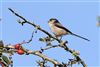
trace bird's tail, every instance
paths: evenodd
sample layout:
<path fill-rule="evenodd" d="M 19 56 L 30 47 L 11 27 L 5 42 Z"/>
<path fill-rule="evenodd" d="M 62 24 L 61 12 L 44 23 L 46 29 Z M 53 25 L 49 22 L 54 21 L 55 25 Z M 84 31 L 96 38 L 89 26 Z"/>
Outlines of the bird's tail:
<path fill-rule="evenodd" d="M 83 37 L 76 34 L 72 33 L 72 35 L 76 36 L 85 40 L 90 41 L 89 39 Z"/>

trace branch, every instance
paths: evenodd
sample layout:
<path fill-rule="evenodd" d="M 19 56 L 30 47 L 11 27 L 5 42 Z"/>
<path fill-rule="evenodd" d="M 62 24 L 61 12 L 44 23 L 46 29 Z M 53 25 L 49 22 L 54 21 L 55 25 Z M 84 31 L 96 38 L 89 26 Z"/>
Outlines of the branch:
<path fill-rule="evenodd" d="M 54 37 L 46 31 L 44 29 L 40 28 L 41 27 L 33 23 L 35 22 L 32 22 L 31 24 L 31 22 L 27 20 L 23 17 L 15 12 L 10 8 L 8 8 L 10 11 L 18 17 L 22 19 L 24 21 L 22 22 L 18 22 L 21 23 L 23 25 L 25 23 L 27 23 L 33 26 L 37 29 L 43 32 L 49 36 L 50 37 L 56 40 L 60 43 L 60 40 Z"/>
<path fill-rule="evenodd" d="M 22 47 L 22 48 L 26 54 L 32 54 L 40 57 L 43 58 L 43 59 L 48 61 L 58 66 L 62 65 L 62 64 L 58 62 L 58 61 L 51 58 L 41 53 L 40 50 L 35 51 L 29 50 L 26 49 Z M 0 51 L 0 52 L 5 53 L 13 53 L 11 52 L 15 53 L 14 52 L 16 53 L 17 51 L 14 46 L 15 45 L 8 45 L 4 47 L 2 51 Z M 5 50 L 9 48 L 9 49 L 13 49 L 11 50 Z"/>
<path fill-rule="evenodd" d="M 83 60 L 78 56 L 80 54 L 74 50 L 71 49 L 66 46 L 66 42 L 67 41 L 63 42 L 60 44 L 60 48 L 61 47 L 65 50 L 71 53 L 71 55 L 72 53 L 75 58 L 76 58 L 77 62 L 79 62 L 84 66 L 82 67 L 87 67 L 87 66 Z"/>
<path fill-rule="evenodd" d="M 47 56 L 38 51 L 32 52 L 34 51 L 28 51 L 29 54 L 33 54 L 38 56 L 44 59 L 53 63 L 54 64 L 59 65 L 57 66 L 61 65 L 59 62 L 51 58 L 50 58 Z"/>
<path fill-rule="evenodd" d="M 69 52 L 76 58 L 77 62 L 79 62 L 84 66 L 82 67 L 87 67 L 84 61 L 80 58 L 78 53 L 76 51 L 69 48 L 68 47 L 66 44 L 69 42 L 66 41 L 64 42 L 53 36 L 49 33 L 43 29 L 39 26 L 35 24 L 33 23 L 35 22 L 31 22 L 27 20 L 23 17 L 17 13 L 15 12 L 10 8 L 8 8 L 12 13 L 24 21 L 20 21 L 18 22 L 22 24 L 22 25 L 26 23 L 27 23 L 33 26 L 37 29 L 48 35 L 49 37 L 55 39 L 57 42 L 58 40 L 59 46 L 60 47 Z M 57 64 L 62 65 L 60 63 L 44 55 L 39 51 L 35 51 L 37 52 L 31 52 L 29 53 L 34 54 L 47 60 L 53 63 L 54 64 L 59 65 Z M 57 46 L 50 46 L 52 47 L 48 47 L 41 50 L 45 50 L 55 47 L 59 47 Z"/>
<path fill-rule="evenodd" d="M 45 63 L 47 63 L 46 60 L 43 59 L 41 62 L 40 60 L 38 61 L 37 62 L 40 67 L 46 67 Z"/>
<path fill-rule="evenodd" d="M 49 49 L 59 47 L 61 45 L 50 45 L 52 46 L 48 46 L 44 48 L 40 48 L 42 49 L 38 51 L 42 52 Z"/>

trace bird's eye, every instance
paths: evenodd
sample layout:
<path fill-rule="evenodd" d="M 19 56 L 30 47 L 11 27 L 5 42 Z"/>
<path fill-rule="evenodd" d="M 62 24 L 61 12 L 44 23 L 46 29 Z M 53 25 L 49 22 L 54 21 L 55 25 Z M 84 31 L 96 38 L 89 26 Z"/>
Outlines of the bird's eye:
<path fill-rule="evenodd" d="M 52 21 L 52 19 L 48 20 L 51 21 Z"/>
<path fill-rule="evenodd" d="M 54 23 L 58 23 L 58 20 L 55 20 Z"/>

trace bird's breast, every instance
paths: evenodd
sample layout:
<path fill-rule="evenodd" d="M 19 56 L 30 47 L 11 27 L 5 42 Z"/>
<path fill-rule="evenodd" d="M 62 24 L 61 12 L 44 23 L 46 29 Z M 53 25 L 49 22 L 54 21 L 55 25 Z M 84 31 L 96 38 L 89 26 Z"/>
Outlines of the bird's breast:
<path fill-rule="evenodd" d="M 67 33 L 64 29 L 54 26 L 56 25 L 50 24 L 49 25 L 53 33 L 57 36 L 66 35 Z"/>

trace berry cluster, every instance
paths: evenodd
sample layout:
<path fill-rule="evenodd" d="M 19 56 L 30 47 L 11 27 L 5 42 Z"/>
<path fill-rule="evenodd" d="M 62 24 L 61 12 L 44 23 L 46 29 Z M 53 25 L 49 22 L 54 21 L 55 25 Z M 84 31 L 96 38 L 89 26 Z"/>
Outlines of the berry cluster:
<path fill-rule="evenodd" d="M 15 50 L 16 49 L 18 54 L 21 55 L 25 54 L 24 53 L 24 50 L 20 48 L 22 47 L 21 44 L 16 44 L 15 46 Z"/>

